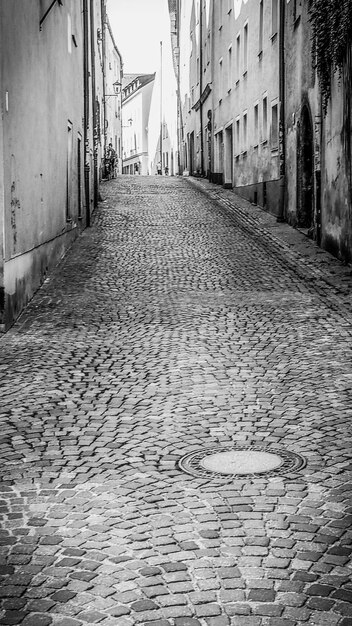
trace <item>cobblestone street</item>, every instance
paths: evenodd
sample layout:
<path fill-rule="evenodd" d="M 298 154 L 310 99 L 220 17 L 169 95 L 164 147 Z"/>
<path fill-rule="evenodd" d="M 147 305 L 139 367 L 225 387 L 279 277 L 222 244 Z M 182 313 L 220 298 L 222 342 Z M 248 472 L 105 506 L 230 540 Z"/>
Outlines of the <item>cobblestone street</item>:
<path fill-rule="evenodd" d="M 92 229 L 87 229 L 42 287 L 12 329 L 1 338 L 1 520 L 1 624 L 31 626 L 135 626 L 249 626 L 352 626 L 352 410 L 351 271 L 299 233 L 227 191 L 204 182 L 177 178 L 128 176 L 102 184 L 103 199 L 94 215 Z M 306 467 L 288 472 L 248 476 L 191 476 L 176 464 L 186 453 L 234 445 L 295 452 L 306 460 Z"/>

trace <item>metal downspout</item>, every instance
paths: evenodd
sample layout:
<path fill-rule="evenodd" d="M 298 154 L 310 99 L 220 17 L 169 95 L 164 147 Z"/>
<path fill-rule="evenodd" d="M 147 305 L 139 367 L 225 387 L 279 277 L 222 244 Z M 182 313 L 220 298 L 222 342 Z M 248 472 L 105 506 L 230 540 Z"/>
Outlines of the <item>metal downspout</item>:
<path fill-rule="evenodd" d="M 279 39 L 279 91 L 280 107 L 279 130 L 279 210 L 276 221 L 281 222 L 285 221 L 285 199 L 286 177 L 286 156 L 285 152 L 286 148 L 285 135 L 286 130 L 285 127 L 285 8 L 286 0 L 280 0 L 280 16 Z"/>
<path fill-rule="evenodd" d="M 102 31 L 102 60 L 103 82 L 103 108 L 104 140 L 104 163 L 107 149 L 107 115 L 106 92 L 106 69 L 105 65 L 106 61 L 106 23 L 105 4 L 105 0 L 101 0 L 101 9 Z M 105 170 L 104 173 L 105 176 Z"/>
<path fill-rule="evenodd" d="M 203 0 L 200 0 L 200 12 L 199 25 L 200 31 L 199 44 L 200 46 L 199 59 L 200 77 L 199 75 L 200 97 L 200 137 L 201 145 L 200 149 L 201 153 L 201 176 L 204 177 L 204 148 L 203 125 L 203 106 L 202 102 L 203 86 Z"/>
<path fill-rule="evenodd" d="M 90 174 L 89 151 L 89 140 L 88 136 L 89 122 L 89 60 L 88 62 L 89 54 L 89 25 L 88 4 L 88 0 L 83 0 L 83 10 L 84 44 L 83 49 L 84 57 L 83 61 L 84 81 L 84 183 L 85 191 L 86 213 L 86 226 L 90 227 Z"/>
<path fill-rule="evenodd" d="M 98 148 L 97 125 L 96 114 L 97 110 L 96 103 L 96 87 L 95 64 L 95 34 L 94 11 L 94 4 L 93 0 L 90 0 L 90 42 L 91 64 L 92 109 L 93 125 L 93 146 L 94 180 L 94 207 L 96 207 L 98 203 L 98 157 L 97 152 Z"/>

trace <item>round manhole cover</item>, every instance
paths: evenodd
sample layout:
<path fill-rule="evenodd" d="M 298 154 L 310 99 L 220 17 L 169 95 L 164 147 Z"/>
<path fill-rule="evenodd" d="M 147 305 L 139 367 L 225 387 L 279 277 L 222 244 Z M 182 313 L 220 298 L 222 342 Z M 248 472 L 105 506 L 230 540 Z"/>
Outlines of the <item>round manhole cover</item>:
<path fill-rule="evenodd" d="M 275 476 L 297 471 L 305 466 L 305 460 L 299 455 L 285 449 L 271 448 L 266 448 L 249 444 L 248 446 L 236 446 L 220 448 L 218 447 L 199 450 L 188 454 L 181 458 L 178 464 L 180 468 L 187 473 L 197 477 L 223 479 L 231 477 L 254 477 L 258 475 Z"/>

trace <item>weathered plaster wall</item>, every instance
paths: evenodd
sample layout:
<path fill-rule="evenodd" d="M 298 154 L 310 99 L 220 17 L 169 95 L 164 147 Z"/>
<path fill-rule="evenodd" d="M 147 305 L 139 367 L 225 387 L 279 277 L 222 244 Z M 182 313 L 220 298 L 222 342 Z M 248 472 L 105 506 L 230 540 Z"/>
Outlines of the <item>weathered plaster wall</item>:
<path fill-rule="evenodd" d="M 3 119 L 4 157 L 3 169 L 4 187 L 4 217 L 5 247 L 4 283 L 8 304 L 7 323 L 17 316 L 43 280 L 48 269 L 54 265 L 72 242 L 81 227 L 78 208 L 77 147 L 78 138 L 83 139 L 82 119 L 83 113 L 83 65 L 82 15 L 79 3 L 69 0 L 63 6 L 55 5 L 43 24 L 41 32 L 39 28 L 43 2 L 30 2 L 24 12 L 21 0 L 1 3 L 1 54 L 2 72 L 1 107 Z M 83 145 L 82 141 L 81 182 L 81 199 L 83 195 Z"/>
<path fill-rule="evenodd" d="M 351 157 L 352 133 L 350 113 L 352 106 L 352 92 L 349 88 L 351 84 L 352 63 L 346 70 L 346 75 L 351 77 L 345 81 L 335 76 L 331 99 L 326 116 L 323 121 L 322 172 L 322 246 L 346 262 L 352 262 L 352 174 Z"/>
<path fill-rule="evenodd" d="M 286 217 L 289 223 L 295 226 L 299 226 L 299 200 L 298 196 L 299 182 L 298 160 L 299 138 L 302 110 L 305 105 L 309 108 L 313 128 L 314 154 L 313 172 L 320 172 L 320 149 L 321 115 L 319 91 L 315 73 L 312 67 L 312 51 L 311 32 L 306 3 L 296 3 L 297 15 L 294 14 L 294 0 L 289 0 L 286 11 L 285 30 L 285 111 L 286 151 Z M 317 186 L 317 179 L 315 174 L 313 189 L 314 218 L 312 223 L 316 230 L 319 188 Z"/>

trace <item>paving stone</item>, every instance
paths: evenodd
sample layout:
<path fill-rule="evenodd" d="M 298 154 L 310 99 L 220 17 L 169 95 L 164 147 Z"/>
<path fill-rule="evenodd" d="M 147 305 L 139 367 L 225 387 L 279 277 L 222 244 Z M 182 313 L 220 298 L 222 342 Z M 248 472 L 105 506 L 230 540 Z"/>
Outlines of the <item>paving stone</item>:
<path fill-rule="evenodd" d="M 52 622 L 52 617 L 37 613 L 30 615 L 26 616 L 22 622 L 23 626 L 48 626 L 53 623 Z"/>
<path fill-rule="evenodd" d="M 351 620 L 350 543 L 352 481 L 350 475 L 351 419 L 349 395 L 352 272 L 298 231 L 227 190 L 204 179 L 188 180 L 178 177 L 124 177 L 102 184 L 103 200 L 92 214 L 92 227 L 84 232 L 37 293 L 12 329 L 0 338 L 3 369 L 2 399 L 11 411 L 0 415 L 4 438 L 1 443 L 2 475 L 0 511 L 7 526 L 0 534 L 2 555 L 1 618 L 40 626 L 42 620 L 69 626 L 97 623 L 120 626 L 155 623 L 159 626 L 296 626 L 301 623 L 340 626 Z M 237 478 L 214 482 L 188 476 L 177 467 L 177 460 L 191 450 L 236 444 L 282 447 L 303 454 L 308 464 L 294 476 Z M 196 610 L 216 613 L 197 615 Z"/>
<path fill-rule="evenodd" d="M 254 602 L 273 602 L 275 599 L 276 594 L 274 590 L 266 589 L 251 589 L 248 596 L 248 599 Z"/>
<path fill-rule="evenodd" d="M 148 600 L 141 600 L 131 604 L 131 609 L 134 611 L 139 612 L 144 611 L 148 611 L 159 608 L 158 607 L 158 605 L 153 602 L 154 601 Z"/>

